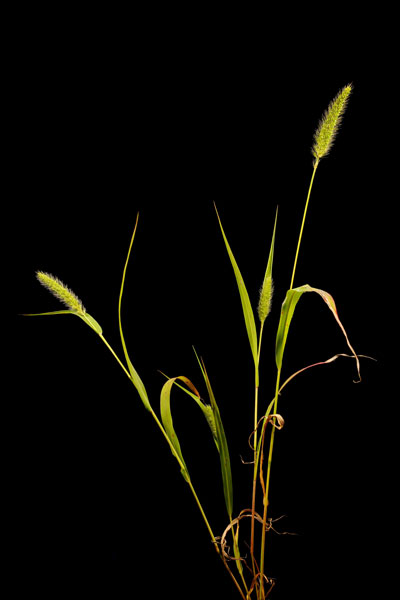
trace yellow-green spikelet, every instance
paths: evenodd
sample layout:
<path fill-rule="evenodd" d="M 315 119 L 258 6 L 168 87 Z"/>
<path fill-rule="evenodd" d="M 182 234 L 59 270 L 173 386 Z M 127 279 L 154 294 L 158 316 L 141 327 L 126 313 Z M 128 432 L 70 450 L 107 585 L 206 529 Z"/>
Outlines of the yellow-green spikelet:
<path fill-rule="evenodd" d="M 332 101 L 325 112 L 314 135 L 314 144 L 312 148 L 312 154 L 318 162 L 322 157 L 326 156 L 331 148 L 346 108 L 349 96 L 352 90 L 352 85 L 349 84 L 343 88 Z"/>
<path fill-rule="evenodd" d="M 80 314 L 85 314 L 86 310 L 83 305 L 81 300 L 61 281 L 56 277 L 48 273 L 37 271 L 36 276 L 40 283 L 49 290 L 52 294 L 69 308 L 74 311 Z"/>
<path fill-rule="evenodd" d="M 268 276 L 264 279 L 263 285 L 261 289 L 258 307 L 258 315 L 261 322 L 263 323 L 269 314 L 271 309 L 273 290 L 274 287 L 272 277 Z"/>

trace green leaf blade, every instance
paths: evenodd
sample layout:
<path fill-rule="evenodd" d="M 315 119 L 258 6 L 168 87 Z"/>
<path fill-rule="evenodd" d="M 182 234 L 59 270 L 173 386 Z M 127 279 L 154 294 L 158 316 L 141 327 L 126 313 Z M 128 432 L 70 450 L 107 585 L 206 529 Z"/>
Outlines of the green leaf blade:
<path fill-rule="evenodd" d="M 76 315 L 78 314 L 74 311 L 70 310 L 57 310 L 59 311 L 54 311 L 38 313 L 25 313 L 20 316 L 45 316 L 50 315 L 67 314 L 71 314 Z"/>
<path fill-rule="evenodd" d="M 82 319 L 85 322 L 99 335 L 102 335 L 102 329 L 99 323 L 90 315 L 86 312 L 84 315 L 78 314 Z"/>
<path fill-rule="evenodd" d="M 295 289 L 290 289 L 287 293 L 284 301 L 282 305 L 281 314 L 277 332 L 275 353 L 277 369 L 281 369 L 282 365 L 284 351 L 290 325 L 296 305 L 303 293 Z"/>
<path fill-rule="evenodd" d="M 23 314 L 22 316 L 43 316 L 65 314 L 71 314 L 79 317 L 90 327 L 97 333 L 102 336 L 102 329 L 99 323 L 90 315 L 86 312 L 82 313 L 75 310 L 66 309 L 64 310 L 52 311 L 48 312 Z"/>
<path fill-rule="evenodd" d="M 152 408 L 148 396 L 146 389 L 139 375 L 133 365 L 131 361 L 128 353 L 122 328 L 121 309 L 122 300 L 124 288 L 127 267 L 129 260 L 133 243 L 137 228 L 139 215 L 138 213 L 136 220 L 135 227 L 132 235 L 128 252 L 124 267 L 120 291 L 118 309 L 118 316 L 120 336 L 122 345 L 132 382 L 137 390 L 142 401 L 146 409 L 150 412 L 152 412 Z"/>
<path fill-rule="evenodd" d="M 160 406 L 161 418 L 164 428 L 173 448 L 173 452 L 181 467 L 181 473 L 186 481 L 190 481 L 189 473 L 185 462 L 183 456 L 180 444 L 174 428 L 171 410 L 170 398 L 172 387 L 178 379 L 179 380 L 183 381 L 199 399 L 200 396 L 195 387 L 187 377 L 183 376 L 177 376 L 179 377 L 170 378 L 163 386 L 160 397 Z"/>
<path fill-rule="evenodd" d="M 223 228 L 216 206 L 214 205 L 224 241 L 234 272 L 240 296 L 245 323 L 251 350 L 256 368 L 258 367 L 258 349 L 257 334 L 254 315 L 247 290 L 239 268 L 233 254 Z"/>
<path fill-rule="evenodd" d="M 203 360 L 201 363 L 201 369 L 205 380 L 215 422 L 216 431 L 217 445 L 220 457 L 221 472 L 223 487 L 225 502 L 229 518 L 232 519 L 233 507 L 233 484 L 229 449 L 225 432 L 219 410 L 211 385 L 210 381 L 205 368 Z"/>

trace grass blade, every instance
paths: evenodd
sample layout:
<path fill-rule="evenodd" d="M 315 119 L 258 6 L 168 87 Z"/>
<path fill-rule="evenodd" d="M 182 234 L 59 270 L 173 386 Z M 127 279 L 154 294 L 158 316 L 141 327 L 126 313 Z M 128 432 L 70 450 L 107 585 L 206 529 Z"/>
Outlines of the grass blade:
<path fill-rule="evenodd" d="M 175 385 L 187 394 L 193 398 L 199 407 L 202 411 L 206 419 L 209 426 L 215 443 L 218 451 L 219 451 L 216 426 L 214 414 L 211 405 L 204 404 L 204 403 L 200 397 L 187 389 L 187 388 L 181 385 L 175 380 Z M 160 371 L 161 374 L 168 379 L 170 378 Z"/>
<path fill-rule="evenodd" d="M 232 519 L 233 507 L 233 488 L 231 467 L 229 451 L 227 441 L 218 406 L 216 402 L 209 378 L 206 371 L 204 361 L 199 359 L 196 353 L 195 353 L 199 363 L 206 385 L 214 418 L 216 430 L 217 445 L 220 457 L 221 471 L 225 501 L 226 506 L 229 518 Z"/>
<path fill-rule="evenodd" d="M 56 311 L 37 313 L 25 313 L 21 315 L 24 316 L 45 316 L 49 315 L 66 314 L 70 314 L 77 315 L 77 313 L 71 310 L 58 310 L 60 311 Z"/>
<path fill-rule="evenodd" d="M 180 380 L 184 382 L 196 396 L 196 397 L 200 399 L 200 395 L 195 387 L 187 377 L 183 376 L 177 376 L 179 377 L 170 378 L 164 385 L 161 392 L 160 403 L 161 419 L 166 433 L 172 445 L 174 454 L 181 466 L 181 472 L 186 481 L 190 481 L 189 473 L 183 457 L 179 441 L 175 431 L 171 412 L 170 399 L 171 390 L 176 381 Z"/>
<path fill-rule="evenodd" d="M 138 213 L 127 256 L 123 272 L 119 298 L 118 311 L 119 328 L 121 340 L 125 357 L 133 384 L 134 384 L 145 407 L 150 413 L 152 410 L 145 386 L 133 365 L 130 359 L 127 349 L 122 329 L 121 312 L 121 306 L 124 287 L 127 267 L 138 223 L 139 213 Z"/>
<path fill-rule="evenodd" d="M 102 336 L 102 329 L 98 322 L 90 315 L 86 312 L 83 314 L 78 313 L 77 311 L 71 310 L 62 310 L 58 311 L 55 311 L 39 313 L 35 313 L 25 314 L 21 316 L 42 316 L 64 314 L 71 314 L 79 317 L 97 333 Z"/>
<path fill-rule="evenodd" d="M 245 321 L 246 328 L 253 357 L 256 368 L 257 378 L 258 380 L 258 352 L 257 335 L 254 316 L 249 297 L 244 281 L 227 239 L 215 204 L 214 205 L 225 244 L 234 272 L 241 300 L 243 313 Z"/>
<path fill-rule="evenodd" d="M 284 351 L 286 343 L 288 332 L 295 308 L 303 292 L 300 291 L 295 288 L 287 291 L 285 299 L 282 305 L 281 314 L 277 332 L 275 354 L 277 368 L 281 370 Z"/>

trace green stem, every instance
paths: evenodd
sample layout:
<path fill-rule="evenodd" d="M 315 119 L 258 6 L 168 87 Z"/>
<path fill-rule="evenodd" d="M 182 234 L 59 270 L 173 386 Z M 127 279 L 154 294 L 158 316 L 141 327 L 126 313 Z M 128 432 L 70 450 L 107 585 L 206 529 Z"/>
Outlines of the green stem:
<path fill-rule="evenodd" d="M 272 427 L 268 460 L 266 480 L 265 481 L 265 487 L 264 506 L 262 530 L 260 565 L 260 591 L 259 600 L 264 599 L 264 567 L 265 545 L 265 539 L 267 518 L 267 514 L 269 499 L 269 490 L 271 469 L 273 449 L 274 443 L 275 427 Z M 273 414 L 277 414 L 277 408 L 281 373 L 281 369 L 278 368 L 277 375 L 274 406 L 273 410 Z"/>
<path fill-rule="evenodd" d="M 215 548 L 218 554 L 220 553 L 218 545 L 215 537 L 207 518 L 203 508 L 196 493 L 192 483 L 190 479 L 189 479 L 188 483 L 202 516 L 210 535 Z M 158 421 L 157 417 L 154 414 L 154 416 L 157 420 Z"/>
<path fill-rule="evenodd" d="M 255 522 L 256 483 L 257 483 L 257 449 L 258 435 L 257 431 L 258 425 L 258 407 L 259 385 L 256 376 L 254 411 L 254 435 L 253 439 L 254 449 L 254 461 L 253 478 L 252 501 L 251 524 L 251 532 L 250 553 L 252 561 L 253 573 L 254 577 L 256 574 L 254 552 Z M 259 363 L 262 337 L 265 320 L 261 324 L 259 336 L 257 363 L 257 370 Z"/>
<path fill-rule="evenodd" d="M 260 581 L 259 600 L 263 600 L 264 596 L 264 566 L 265 544 L 265 540 L 269 495 L 270 478 L 275 432 L 275 427 L 272 427 L 268 460 L 267 473 L 265 483 L 264 510 L 263 515 L 263 521 L 261 547 L 260 566 Z M 293 289 L 294 281 L 298 259 L 308 208 L 313 184 L 317 168 L 320 160 L 317 158 L 314 163 L 313 171 L 310 182 L 300 230 L 294 262 L 290 285 L 290 289 Z M 273 414 L 277 414 L 278 399 L 281 373 L 281 368 L 278 368 L 277 375 Z"/>
<path fill-rule="evenodd" d="M 307 198 L 302 221 L 297 247 L 293 268 L 291 281 L 290 285 L 290 289 L 293 289 L 293 286 L 296 269 L 299 252 L 305 223 L 311 192 L 316 171 L 319 163 L 319 159 L 315 159 L 314 167 L 309 187 L 308 191 Z"/>
<path fill-rule="evenodd" d="M 115 352 L 107 341 L 103 336 L 104 335 L 99 334 L 100 339 L 101 339 L 113 355 L 130 380 L 131 380 L 131 377 L 128 371 L 123 364 Z"/>

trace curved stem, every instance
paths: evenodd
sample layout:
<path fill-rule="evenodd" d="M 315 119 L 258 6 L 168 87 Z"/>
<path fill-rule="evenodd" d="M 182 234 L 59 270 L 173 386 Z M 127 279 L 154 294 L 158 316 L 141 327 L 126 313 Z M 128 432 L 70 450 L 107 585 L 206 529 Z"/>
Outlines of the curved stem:
<path fill-rule="evenodd" d="M 302 221 L 297 247 L 291 279 L 290 288 L 291 290 L 293 287 L 294 279 L 301 242 L 308 208 L 311 191 L 316 171 L 319 163 L 319 159 L 316 159 L 308 191 L 307 198 Z"/>

